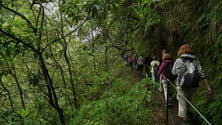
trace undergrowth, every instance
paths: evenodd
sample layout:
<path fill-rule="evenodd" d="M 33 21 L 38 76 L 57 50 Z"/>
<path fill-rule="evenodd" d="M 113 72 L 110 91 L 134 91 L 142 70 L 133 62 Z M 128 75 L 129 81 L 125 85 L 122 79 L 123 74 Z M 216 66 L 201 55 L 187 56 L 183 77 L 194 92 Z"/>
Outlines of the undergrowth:
<path fill-rule="evenodd" d="M 82 125 L 120 125 L 124 124 L 131 125 L 136 125 L 151 124 L 152 120 L 154 116 L 152 104 L 150 104 L 151 94 L 151 90 L 147 89 L 147 84 L 146 80 L 142 80 L 141 77 L 134 77 L 139 74 L 137 74 L 130 71 L 124 71 L 115 77 L 110 84 L 112 84 L 109 88 L 104 91 L 97 92 L 100 96 L 93 100 L 89 100 L 82 105 L 76 117 L 72 120 L 70 124 L 73 125 L 81 124 Z M 133 83 L 132 81 L 138 81 Z"/>

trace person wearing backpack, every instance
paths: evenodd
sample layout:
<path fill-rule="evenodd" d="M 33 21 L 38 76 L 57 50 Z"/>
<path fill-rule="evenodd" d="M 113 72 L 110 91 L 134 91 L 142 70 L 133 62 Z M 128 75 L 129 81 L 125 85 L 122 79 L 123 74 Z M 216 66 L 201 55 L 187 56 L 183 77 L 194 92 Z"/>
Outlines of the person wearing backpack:
<path fill-rule="evenodd" d="M 158 75 L 161 75 L 162 73 L 162 77 L 160 82 L 162 83 L 164 94 L 164 98 L 167 104 L 167 101 L 168 103 L 167 106 L 170 106 L 170 103 L 168 102 L 168 96 L 169 90 L 168 91 L 169 85 L 169 80 L 171 80 L 172 73 L 171 72 L 171 67 L 172 67 L 174 62 L 172 60 L 169 54 L 168 53 L 164 53 L 163 56 L 163 61 L 160 66 L 159 68 Z"/>
<path fill-rule="evenodd" d="M 127 58 L 127 61 L 131 69 L 132 71 L 133 69 L 133 58 L 130 54 Z"/>
<path fill-rule="evenodd" d="M 176 86 L 177 91 L 178 109 L 178 116 L 183 119 L 182 124 L 183 125 L 189 125 L 188 114 L 187 115 L 188 109 L 188 102 L 185 100 L 187 99 L 189 100 L 192 94 L 194 88 L 197 88 L 199 84 L 198 83 L 198 78 L 201 78 L 204 82 L 208 91 L 208 95 L 209 94 L 213 93 L 208 83 L 207 78 L 198 59 L 197 58 L 194 54 L 191 48 L 188 44 L 183 44 L 179 49 L 177 55 L 178 57 L 175 62 L 172 69 L 172 73 L 176 75 L 177 75 Z"/>
<path fill-rule="evenodd" d="M 163 55 L 166 54 L 167 54 L 167 50 L 165 49 L 162 50 L 161 58 L 159 60 L 160 63 L 159 66 L 161 65 L 164 59 L 163 60 Z M 159 87 L 159 91 L 162 92 L 163 91 L 163 87 L 161 82 L 162 78 L 162 74 L 159 75 L 159 82 L 160 80 L 159 84 L 160 83 Z"/>
<path fill-rule="evenodd" d="M 157 74 L 159 69 L 160 62 L 157 60 L 155 56 L 153 57 L 153 61 L 151 61 L 150 66 L 152 78 L 153 81 L 156 81 Z"/>
<path fill-rule="evenodd" d="M 150 65 L 153 60 L 149 53 L 147 53 L 144 59 L 145 75 L 146 77 L 150 77 L 151 69 L 150 70 Z"/>
<path fill-rule="evenodd" d="M 139 71 L 142 75 L 143 71 L 143 67 L 144 69 L 143 63 L 144 65 L 144 58 L 142 53 L 138 58 L 137 63 L 137 71 Z"/>

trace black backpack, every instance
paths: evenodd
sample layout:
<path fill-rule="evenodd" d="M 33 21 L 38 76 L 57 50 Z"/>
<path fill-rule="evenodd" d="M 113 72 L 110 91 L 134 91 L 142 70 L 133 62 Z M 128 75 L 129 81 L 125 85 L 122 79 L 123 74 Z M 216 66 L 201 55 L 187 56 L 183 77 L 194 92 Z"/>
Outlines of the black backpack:
<path fill-rule="evenodd" d="M 159 69 L 159 65 L 155 63 L 153 67 L 154 72 L 157 73 Z"/>
<path fill-rule="evenodd" d="M 168 62 L 164 61 L 163 63 L 167 64 L 166 65 L 163 70 L 163 73 L 166 78 L 171 81 L 174 81 L 175 80 L 177 76 L 172 74 L 172 72 L 171 71 L 174 64 L 173 62 Z"/>

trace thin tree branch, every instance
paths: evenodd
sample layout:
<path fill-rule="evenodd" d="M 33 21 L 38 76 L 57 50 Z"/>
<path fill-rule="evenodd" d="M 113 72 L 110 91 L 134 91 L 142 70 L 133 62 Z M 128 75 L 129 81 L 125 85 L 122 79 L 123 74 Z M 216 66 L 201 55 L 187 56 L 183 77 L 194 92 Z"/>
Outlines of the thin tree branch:
<path fill-rule="evenodd" d="M 19 43 L 20 43 L 29 48 L 33 51 L 37 53 L 39 53 L 39 51 L 34 47 L 26 43 L 20 39 L 16 37 L 12 34 L 10 34 L 10 33 L 3 30 L 1 26 L 0 28 L 0 32 L 1 32 L 7 36 L 15 40 Z"/>
<path fill-rule="evenodd" d="M 28 25 L 33 31 L 35 34 L 37 31 L 37 29 L 32 25 L 31 21 L 30 21 L 23 15 L 16 11 L 1 4 L 0 6 L 5 9 L 10 11 L 19 16 L 26 21 Z"/>
<path fill-rule="evenodd" d="M 59 38 L 55 39 L 51 42 L 46 45 L 41 52 L 42 54 L 44 52 L 46 48 L 55 42 L 59 41 L 63 39 L 65 38 L 63 37 L 66 37 L 73 33 L 83 25 L 84 25 L 84 24 L 88 19 L 87 17 L 80 25 L 73 30 L 71 31 L 65 35 Z"/>

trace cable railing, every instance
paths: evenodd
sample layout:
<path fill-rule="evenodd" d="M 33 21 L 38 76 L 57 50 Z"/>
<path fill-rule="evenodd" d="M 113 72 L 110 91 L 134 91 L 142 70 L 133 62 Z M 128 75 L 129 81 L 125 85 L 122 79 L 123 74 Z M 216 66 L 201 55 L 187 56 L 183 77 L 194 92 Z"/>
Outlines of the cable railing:
<path fill-rule="evenodd" d="M 201 115 L 200 116 L 208 125 L 212 125 L 200 112 L 186 97 L 184 95 L 180 94 L 180 96 L 184 98 L 189 105 L 199 114 L 197 115 Z M 170 80 L 166 78 L 166 80 L 170 83 L 171 87 L 172 85 L 175 90 L 176 88 L 176 87 Z M 166 125 L 169 123 L 167 123 L 168 121 L 168 106 L 166 106 L 167 110 L 167 114 L 166 117 L 167 115 L 166 120 Z M 167 99 L 168 97 L 168 91 L 167 93 Z M 168 103 L 168 98 L 167 100 L 167 105 Z M 167 91 L 169 90 L 168 88 Z M 169 87 L 169 85 L 167 86 Z"/>

